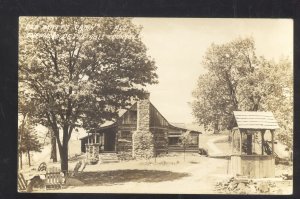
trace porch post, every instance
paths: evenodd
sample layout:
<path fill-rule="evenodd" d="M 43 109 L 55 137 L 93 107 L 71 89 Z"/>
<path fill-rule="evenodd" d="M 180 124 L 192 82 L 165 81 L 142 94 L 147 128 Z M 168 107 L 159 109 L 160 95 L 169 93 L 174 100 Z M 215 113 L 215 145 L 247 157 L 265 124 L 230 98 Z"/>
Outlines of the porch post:
<path fill-rule="evenodd" d="M 234 150 L 234 131 L 232 128 L 231 135 L 232 133 L 231 138 L 231 147 L 232 153 L 230 154 L 233 154 Z"/>
<path fill-rule="evenodd" d="M 271 130 L 271 137 L 272 141 L 271 139 L 272 145 L 272 155 L 274 155 L 274 130 Z"/>
<path fill-rule="evenodd" d="M 262 155 L 264 155 L 264 138 L 265 130 L 261 130 L 261 142 L 262 146 L 261 147 Z"/>
<path fill-rule="evenodd" d="M 252 155 L 252 133 L 248 130 L 246 131 L 247 137 L 247 155 Z"/>
<path fill-rule="evenodd" d="M 103 151 L 105 151 L 105 133 L 103 131 L 103 139 L 102 137 L 103 141 Z"/>
<path fill-rule="evenodd" d="M 119 132 L 117 128 L 115 130 L 115 152 L 117 152 L 118 138 Z"/>
<path fill-rule="evenodd" d="M 241 129 L 240 131 L 240 155 L 242 155 L 242 135 L 243 131 Z"/>

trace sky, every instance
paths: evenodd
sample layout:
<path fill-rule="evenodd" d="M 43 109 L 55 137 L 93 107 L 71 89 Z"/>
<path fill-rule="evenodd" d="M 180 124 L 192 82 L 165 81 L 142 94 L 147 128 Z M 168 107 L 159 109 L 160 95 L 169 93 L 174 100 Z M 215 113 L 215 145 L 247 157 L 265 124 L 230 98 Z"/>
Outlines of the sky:
<path fill-rule="evenodd" d="M 206 72 L 201 63 L 202 57 L 204 56 L 207 49 L 212 43 L 219 44 L 226 43 L 238 38 L 252 37 L 255 41 L 256 53 L 270 59 L 278 60 L 281 57 L 289 57 L 292 62 L 293 58 L 293 20 L 289 19 L 218 19 L 184 18 L 134 18 L 133 22 L 137 25 L 143 26 L 141 33 L 142 40 L 148 49 L 148 55 L 152 57 L 156 62 L 159 84 L 147 86 L 147 89 L 150 93 L 150 99 L 153 104 L 169 122 L 182 123 L 190 123 L 195 122 L 192 113 L 192 108 L 188 103 L 193 101 L 192 92 L 196 87 L 198 76 Z"/>

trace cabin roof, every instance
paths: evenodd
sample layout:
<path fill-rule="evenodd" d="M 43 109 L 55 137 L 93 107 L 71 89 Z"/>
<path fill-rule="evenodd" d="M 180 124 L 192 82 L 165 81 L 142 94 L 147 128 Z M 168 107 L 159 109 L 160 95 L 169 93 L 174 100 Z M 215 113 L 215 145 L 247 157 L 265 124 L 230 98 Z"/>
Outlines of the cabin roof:
<path fill-rule="evenodd" d="M 198 129 L 197 129 L 193 126 L 194 127 L 190 126 L 189 126 L 183 123 L 169 123 L 169 126 L 172 128 L 180 129 L 186 131 L 194 132 L 197 133 L 202 134 L 202 132 Z"/>
<path fill-rule="evenodd" d="M 234 115 L 237 125 L 238 128 L 241 129 L 250 129 L 267 130 L 271 130 L 278 129 L 279 127 L 277 122 L 275 118 L 274 117 L 272 112 L 265 112 L 245 111 L 233 111 Z"/>
<path fill-rule="evenodd" d="M 115 127 L 118 123 L 118 119 L 119 121 L 123 116 L 124 118 L 125 113 L 129 111 L 129 110 L 136 111 L 137 111 L 137 102 L 134 102 L 132 106 L 130 108 L 126 109 L 120 109 L 118 112 L 118 117 L 117 121 L 106 121 L 98 128 L 91 131 L 89 132 L 92 133 L 95 131 L 111 128 Z M 185 131 L 195 132 L 201 134 L 203 133 L 197 128 L 196 128 L 189 126 L 184 125 L 186 124 L 180 123 L 170 123 L 157 109 L 152 103 L 151 101 L 150 103 L 151 105 L 162 117 L 168 123 L 169 127 L 179 129 L 181 129 Z M 83 139 L 88 137 L 90 135 L 88 135 L 81 138 L 79 139 Z"/>
<path fill-rule="evenodd" d="M 106 121 L 102 124 L 101 124 L 99 128 L 92 130 L 86 133 L 93 133 L 93 131 L 95 131 L 111 128 L 116 126 L 117 125 L 117 121 L 108 120 Z M 117 120 L 118 120 L 123 117 L 125 113 L 129 110 L 136 110 L 136 103 L 134 103 L 130 108 L 126 109 L 119 109 L 118 112 L 118 116 Z M 83 139 L 87 137 L 89 137 L 87 136 L 89 135 L 85 136 L 79 139 Z"/>

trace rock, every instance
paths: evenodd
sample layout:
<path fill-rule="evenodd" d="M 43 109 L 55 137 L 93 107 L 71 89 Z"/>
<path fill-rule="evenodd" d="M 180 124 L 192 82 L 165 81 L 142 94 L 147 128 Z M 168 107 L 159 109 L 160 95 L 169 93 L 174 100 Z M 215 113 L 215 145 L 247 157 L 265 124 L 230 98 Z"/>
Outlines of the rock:
<path fill-rule="evenodd" d="M 216 186 L 222 186 L 222 182 L 217 182 Z"/>
<path fill-rule="evenodd" d="M 239 183 L 236 188 L 236 192 L 237 191 L 241 194 L 245 194 L 246 192 L 246 187 L 244 183 Z"/>
<path fill-rule="evenodd" d="M 223 181 L 216 183 L 215 188 L 218 192 L 223 193 L 236 194 L 256 194 L 260 192 L 262 193 L 266 193 L 269 192 L 270 194 L 270 187 L 275 185 L 271 182 L 262 182 L 262 186 L 260 182 L 258 187 L 257 182 L 250 179 L 246 179 L 240 176 L 239 178 L 231 178 L 226 181 Z M 260 185 L 260 189 L 258 188 Z"/>
<path fill-rule="evenodd" d="M 253 180 L 249 180 L 248 183 L 250 185 L 254 185 L 254 184 Z"/>
<path fill-rule="evenodd" d="M 233 190 L 237 187 L 238 183 L 234 182 L 233 182 L 229 184 L 228 189 L 229 190 Z"/>
<path fill-rule="evenodd" d="M 244 183 L 240 183 L 236 186 L 238 187 L 236 188 L 241 190 L 246 188 L 246 185 Z"/>
<path fill-rule="evenodd" d="M 231 177 L 228 182 L 230 182 L 234 181 L 235 178 L 233 177 Z"/>
<path fill-rule="evenodd" d="M 253 185 L 249 185 L 249 188 L 248 193 L 253 194 L 257 192 L 256 187 Z"/>
<path fill-rule="evenodd" d="M 261 193 L 265 193 L 269 192 L 270 189 L 268 184 L 264 182 L 263 182 L 258 185 L 258 189 L 260 192 Z"/>
<path fill-rule="evenodd" d="M 269 182 L 269 187 L 276 187 L 276 184 L 273 182 Z"/>

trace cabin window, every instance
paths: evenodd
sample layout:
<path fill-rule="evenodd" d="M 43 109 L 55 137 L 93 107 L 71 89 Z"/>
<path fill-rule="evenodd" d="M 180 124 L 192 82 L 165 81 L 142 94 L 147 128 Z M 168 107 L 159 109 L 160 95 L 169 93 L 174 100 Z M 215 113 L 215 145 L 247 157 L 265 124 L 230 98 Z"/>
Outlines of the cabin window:
<path fill-rule="evenodd" d="M 196 135 L 192 135 L 191 138 L 191 144 L 194 145 L 198 145 L 198 136 Z"/>
<path fill-rule="evenodd" d="M 178 137 L 170 137 L 168 138 L 169 142 L 169 145 L 180 145 L 181 143 L 180 142 L 180 138 Z"/>
<path fill-rule="evenodd" d="M 137 113 L 138 112 L 129 110 L 128 112 L 124 114 L 123 119 L 123 124 L 135 124 L 137 120 Z"/>
<path fill-rule="evenodd" d="M 119 136 L 123 139 L 130 139 L 131 137 L 131 132 L 129 131 L 121 131 L 121 136 Z"/>

